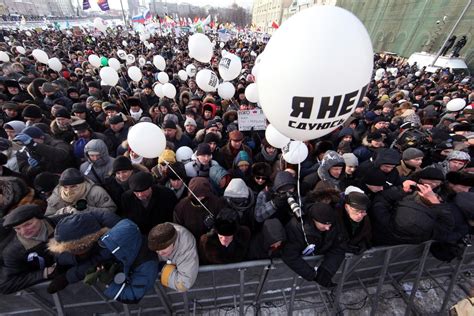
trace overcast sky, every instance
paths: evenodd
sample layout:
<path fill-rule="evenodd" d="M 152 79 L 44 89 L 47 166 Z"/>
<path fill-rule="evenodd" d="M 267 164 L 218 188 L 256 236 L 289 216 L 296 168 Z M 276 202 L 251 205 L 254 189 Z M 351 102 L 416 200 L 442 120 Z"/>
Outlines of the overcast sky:
<path fill-rule="evenodd" d="M 163 0 L 164 3 L 188 3 L 199 6 L 211 5 L 214 6 L 224 7 L 232 5 L 234 2 L 241 6 L 245 8 L 251 8 L 253 0 L 170 0 Z M 113 9 L 121 9 L 120 0 L 109 0 L 108 2 L 110 7 Z M 97 0 L 89 0 L 92 10 L 100 10 L 97 4 Z M 125 10 L 128 10 L 128 5 L 127 0 L 122 0 L 123 5 Z M 144 1 L 140 0 L 140 3 L 145 3 L 148 8 L 149 1 L 147 0 Z M 73 4 L 76 5 L 76 1 L 73 1 Z M 82 4 L 82 0 L 78 2 Z"/>

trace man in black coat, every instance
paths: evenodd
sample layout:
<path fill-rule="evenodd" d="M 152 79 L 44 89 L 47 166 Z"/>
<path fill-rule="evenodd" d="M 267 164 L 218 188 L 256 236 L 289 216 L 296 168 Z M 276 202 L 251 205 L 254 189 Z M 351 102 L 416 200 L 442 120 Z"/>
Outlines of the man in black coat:
<path fill-rule="evenodd" d="M 380 149 L 376 152 L 376 157 L 372 162 L 372 159 L 366 161 L 360 165 L 356 172 L 355 177 L 361 179 L 365 175 L 376 170 L 382 172 L 385 176 L 385 184 L 383 185 L 384 189 L 402 184 L 402 180 L 396 168 L 396 166 L 400 164 L 401 156 L 399 152 L 395 149 L 388 149 L 384 148 Z"/>
<path fill-rule="evenodd" d="M 8 228 L 12 228 L 17 232 L 12 240 L 5 248 L 2 254 L 3 262 L 1 266 L 0 279 L 0 294 L 10 294 L 46 280 L 52 278 L 55 270 L 55 264 L 54 256 L 47 250 L 47 242 L 54 234 L 54 229 L 61 217 L 49 218 L 45 218 L 41 209 L 35 205 L 30 204 L 20 206 L 15 209 L 4 217 L 3 227 Z"/>
<path fill-rule="evenodd" d="M 177 199 L 174 193 L 169 189 L 162 186 L 153 184 L 153 176 L 145 172 L 141 171 L 132 175 L 129 180 L 129 185 L 130 189 L 122 195 L 122 206 L 120 215 L 135 222 L 140 229 L 143 235 L 147 235 L 152 228 L 161 223 L 173 221 L 173 212 L 174 208 L 177 203 Z"/>
<path fill-rule="evenodd" d="M 315 281 L 325 287 L 333 287 L 336 285 L 332 282 L 332 278 L 343 261 L 345 252 L 342 247 L 343 237 L 341 224 L 337 219 L 336 212 L 331 206 L 320 202 L 316 202 L 309 208 L 308 213 L 303 217 L 304 222 L 303 229 L 299 218 L 293 217 L 286 226 L 287 241 L 283 249 L 282 256 L 283 261 L 295 272 L 308 281 Z M 303 257 L 311 255 L 324 255 L 324 259 L 316 271 Z M 306 233 L 306 240 L 304 233 Z"/>

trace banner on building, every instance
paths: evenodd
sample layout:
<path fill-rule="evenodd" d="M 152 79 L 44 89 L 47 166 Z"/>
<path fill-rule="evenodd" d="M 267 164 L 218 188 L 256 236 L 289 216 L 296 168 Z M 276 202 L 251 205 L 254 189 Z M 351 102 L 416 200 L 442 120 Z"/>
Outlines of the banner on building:
<path fill-rule="evenodd" d="M 89 0 L 83 0 L 83 10 L 86 10 L 91 8 L 91 6 Z"/>
<path fill-rule="evenodd" d="M 108 5 L 108 0 L 97 0 L 97 3 L 102 11 L 106 11 L 110 10 L 109 3 Z"/>
<path fill-rule="evenodd" d="M 252 110 L 238 110 L 238 126 L 240 131 L 261 130 L 266 130 L 266 117 L 261 109 L 256 109 Z"/>

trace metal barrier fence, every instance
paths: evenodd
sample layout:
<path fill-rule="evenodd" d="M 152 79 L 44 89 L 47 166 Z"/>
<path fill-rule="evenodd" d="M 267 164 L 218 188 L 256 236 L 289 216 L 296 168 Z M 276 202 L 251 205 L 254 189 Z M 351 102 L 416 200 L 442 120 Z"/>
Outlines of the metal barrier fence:
<path fill-rule="evenodd" d="M 431 241 L 420 245 L 407 245 L 373 248 L 358 256 L 347 255 L 335 278 L 337 287 L 331 291 L 321 287 L 317 283 L 305 281 L 294 273 L 280 260 L 249 261 L 235 264 L 202 266 L 199 270 L 198 278 L 192 289 L 185 293 L 180 293 L 164 288 L 157 282 L 154 293 L 148 293 L 138 305 L 126 305 L 104 298 L 101 289 L 80 284 L 71 285 L 59 293 L 52 295 L 46 293 L 46 284 L 41 284 L 19 292 L 14 295 L 0 296 L 0 315 L 90 315 L 94 314 L 153 315 L 189 315 L 222 308 L 240 315 L 251 313 L 259 314 L 260 308 L 267 303 L 279 301 L 289 315 L 298 310 L 312 308 L 323 314 L 332 315 L 342 314 L 341 298 L 346 291 L 357 289 L 365 292 L 371 307 L 371 315 L 377 315 L 383 286 L 388 283 L 397 290 L 406 304 L 405 315 L 419 315 L 426 314 L 419 304 L 415 304 L 415 297 L 422 279 L 431 279 L 444 293 L 444 297 L 436 314 L 445 316 L 447 308 L 455 301 L 450 301 L 454 287 L 458 285 L 467 293 L 468 289 L 462 283 L 468 281 L 470 271 L 474 270 L 474 249 L 470 246 L 466 247 L 460 259 L 456 259 L 449 263 L 440 262 L 429 254 Z M 406 282 L 412 282 L 411 291 L 406 291 L 401 285 Z M 313 264 L 318 264 L 322 257 L 306 258 Z M 294 302 L 311 297 L 311 301 L 301 305 Z M 449 277 L 447 284 L 442 284 L 438 281 L 439 277 Z M 369 287 L 375 292 L 370 294 Z"/>

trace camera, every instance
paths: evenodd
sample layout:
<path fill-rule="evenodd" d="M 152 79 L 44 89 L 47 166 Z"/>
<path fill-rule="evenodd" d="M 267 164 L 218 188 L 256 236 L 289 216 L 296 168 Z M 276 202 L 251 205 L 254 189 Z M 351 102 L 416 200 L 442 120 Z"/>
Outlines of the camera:
<path fill-rule="evenodd" d="M 302 212 L 301 208 L 294 198 L 291 194 L 287 192 L 287 202 L 290 207 L 291 211 L 295 214 L 295 216 L 299 218 L 302 216 Z"/>
<path fill-rule="evenodd" d="M 215 219 L 214 221 L 214 216 L 213 216 L 210 214 L 206 216 L 204 220 L 204 224 L 208 230 L 212 229 L 214 225 Z"/>

